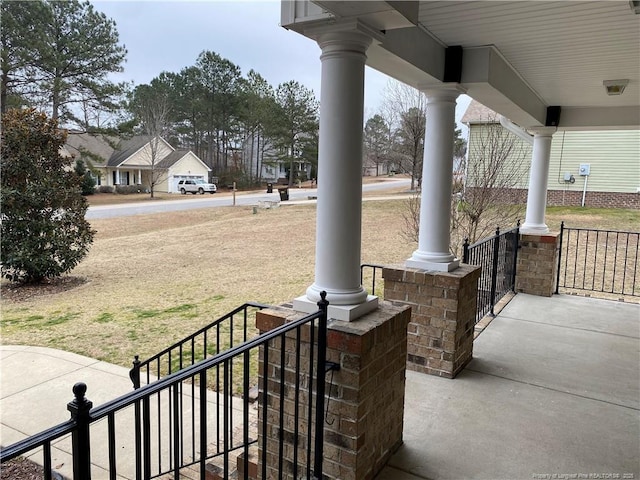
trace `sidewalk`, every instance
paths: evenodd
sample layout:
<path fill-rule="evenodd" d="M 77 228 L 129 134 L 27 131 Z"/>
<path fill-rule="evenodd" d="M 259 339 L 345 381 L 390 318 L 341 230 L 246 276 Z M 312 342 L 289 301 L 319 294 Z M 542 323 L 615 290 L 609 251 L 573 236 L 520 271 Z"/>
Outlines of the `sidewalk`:
<path fill-rule="evenodd" d="M 73 400 L 72 386 L 79 381 L 88 385 L 87 397 L 96 406 L 129 392 L 133 389 L 128 373 L 128 369 L 72 353 L 43 347 L 21 346 L 0 346 L 0 444 L 6 446 L 50 427 L 68 420 L 71 416 L 67 410 L 67 403 Z"/>

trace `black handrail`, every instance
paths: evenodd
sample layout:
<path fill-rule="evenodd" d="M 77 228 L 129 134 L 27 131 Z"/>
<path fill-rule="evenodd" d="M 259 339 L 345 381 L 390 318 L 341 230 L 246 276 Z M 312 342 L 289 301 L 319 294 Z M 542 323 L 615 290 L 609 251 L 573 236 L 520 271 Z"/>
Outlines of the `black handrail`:
<path fill-rule="evenodd" d="M 640 232 L 578 228 L 568 228 L 562 221 L 560 232 L 558 261 L 555 292 L 559 294 L 560 288 L 575 290 L 590 291 L 627 296 L 640 296 L 639 272 Z"/>
<path fill-rule="evenodd" d="M 184 368 L 154 382 L 134 390 L 100 406 L 91 409 L 91 403 L 84 396 L 86 389 L 85 384 L 75 384 L 74 389 L 75 399 L 69 405 L 73 419 L 0 450 L 0 464 L 40 447 L 44 448 L 45 479 L 51 478 L 51 442 L 71 432 L 72 436 L 74 480 L 90 480 L 90 425 L 107 417 L 110 478 L 117 478 L 117 469 L 115 439 L 116 415 L 133 405 L 135 412 L 135 463 L 136 478 L 151 478 L 173 472 L 176 479 L 180 474 L 180 469 L 192 465 L 199 464 L 201 479 L 206 475 L 206 460 L 223 455 L 224 466 L 229 466 L 229 453 L 240 448 L 244 448 L 245 468 L 249 445 L 257 440 L 248 441 L 248 424 L 243 425 L 243 444 L 234 446 L 230 437 L 231 426 L 227 417 L 232 408 L 232 403 L 230 371 L 232 362 L 241 358 L 245 360 L 244 373 L 248 372 L 248 360 L 252 351 L 263 347 L 265 366 L 268 360 L 269 343 L 280 338 L 280 348 L 285 349 L 286 333 L 295 332 L 296 342 L 300 341 L 302 326 L 311 324 L 310 332 L 313 344 L 314 321 L 318 320 L 318 350 L 316 364 L 316 415 L 314 428 L 311 416 L 313 397 L 310 393 L 306 396 L 309 415 L 306 430 L 308 436 L 307 465 L 313 464 L 313 476 L 322 479 L 322 463 L 323 453 L 322 438 L 323 426 L 326 350 L 327 303 L 323 292 L 318 311 L 295 321 L 290 322 L 220 353 Z M 224 413 L 225 417 L 224 450 L 210 456 L 207 451 L 209 440 L 207 436 L 207 374 L 220 366 L 224 369 Z M 161 463 L 153 470 L 152 453 L 162 454 L 161 444 L 153 444 L 151 436 L 151 397 L 166 392 L 172 400 L 170 426 L 167 430 L 170 442 L 168 463 L 163 467 Z M 200 427 L 198 441 L 199 453 L 195 452 L 195 436 L 192 459 L 184 459 L 184 430 L 181 405 L 182 386 L 186 382 L 196 383 L 199 379 L 200 396 L 198 400 L 200 412 Z M 263 409 L 268 405 L 269 385 L 265 380 L 260 401 Z M 246 421 L 248 414 L 247 391 L 243 408 L 243 416 Z M 313 454 L 310 447 L 312 430 L 315 434 Z M 309 379 L 313 378 L 313 362 L 311 361 Z M 299 434 L 299 425 L 295 424 L 295 437 Z M 229 478 L 229 471 L 225 468 L 224 479 Z M 297 368 L 296 375 L 306 375 Z M 283 370 L 286 365 L 282 364 L 278 367 Z M 245 378 L 244 387 L 249 386 Z"/>
<path fill-rule="evenodd" d="M 140 388 L 142 370 L 146 368 L 146 384 L 151 381 L 151 370 L 154 365 L 157 379 L 162 377 L 162 365 L 166 364 L 166 374 L 171 374 L 174 370 L 174 358 L 173 353 L 177 350 L 176 354 L 178 359 L 178 369 L 183 369 L 186 360 L 188 366 L 196 363 L 196 342 L 199 336 L 202 340 L 202 358 L 206 358 L 210 355 L 220 353 L 221 349 L 220 340 L 220 328 L 226 321 L 229 325 L 229 348 L 234 347 L 234 316 L 243 312 L 242 327 L 242 341 L 247 341 L 247 330 L 248 312 L 250 308 L 261 310 L 272 306 L 256 302 L 247 302 L 231 311 L 179 341 L 148 358 L 141 361 L 136 354 L 130 374 L 134 388 Z M 209 342 L 210 332 L 215 329 L 215 350 L 211 353 Z M 190 354 L 185 357 L 185 352 Z"/>

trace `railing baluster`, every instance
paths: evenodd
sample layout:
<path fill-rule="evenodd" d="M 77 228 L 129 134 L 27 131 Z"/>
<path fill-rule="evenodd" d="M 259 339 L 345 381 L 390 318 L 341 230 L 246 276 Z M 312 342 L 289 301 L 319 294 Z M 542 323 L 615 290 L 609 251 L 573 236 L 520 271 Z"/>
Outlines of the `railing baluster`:
<path fill-rule="evenodd" d="M 216 439 L 217 451 L 220 451 L 220 390 L 220 369 L 218 364 L 216 367 Z M 220 353 L 220 324 L 216 324 L 216 354 Z"/>
<path fill-rule="evenodd" d="M 108 415 L 107 419 L 108 431 L 108 444 L 109 466 L 109 476 L 110 480 L 116 480 L 117 476 L 116 448 L 115 431 L 115 415 L 113 412 Z"/>
<path fill-rule="evenodd" d="M 301 347 L 301 328 L 297 328 L 296 331 L 295 356 L 295 370 L 294 403 L 294 418 L 293 422 L 294 426 L 293 443 L 294 450 L 293 463 L 293 479 L 298 478 L 298 457 L 299 435 L 299 412 L 300 390 L 300 371 L 301 357 L 300 353 Z"/>
<path fill-rule="evenodd" d="M 224 474 L 224 480 L 228 480 L 229 476 L 229 453 L 230 447 L 231 425 L 230 421 L 233 413 L 232 406 L 230 370 L 230 362 L 233 360 L 228 360 L 223 363 L 223 372 L 224 376 L 223 380 L 224 402 L 224 448 L 223 458 Z"/>
<path fill-rule="evenodd" d="M 268 439 L 267 432 L 269 396 L 268 394 L 269 386 L 269 343 L 268 341 L 264 343 L 263 352 L 263 374 L 262 417 L 262 453 L 261 464 L 262 468 L 261 477 L 263 479 L 267 479 L 267 457 Z"/>
<path fill-rule="evenodd" d="M 151 422 L 150 417 L 150 405 L 149 396 L 142 399 L 142 413 L 143 423 L 142 427 L 143 441 L 143 478 L 148 479 L 151 477 L 151 432 L 150 426 Z"/>
<path fill-rule="evenodd" d="M 616 273 L 616 269 L 618 258 L 619 233 L 620 232 L 616 232 L 615 249 L 614 254 L 614 258 L 613 273 L 611 285 L 611 293 L 613 293 L 615 289 Z"/>
<path fill-rule="evenodd" d="M 285 358 L 286 336 L 282 335 L 280 338 L 280 367 L 279 404 L 278 419 L 279 417 L 278 430 L 278 450 L 279 454 L 278 463 L 278 472 L 281 477 L 283 473 L 284 447 L 284 406 L 285 384 Z"/>
<path fill-rule="evenodd" d="M 629 256 L 629 237 L 631 236 L 628 232 L 627 235 L 627 241 L 625 242 L 624 251 L 624 266 L 622 269 L 622 293 L 624 296 L 624 290 L 627 284 L 627 259 Z"/>
<path fill-rule="evenodd" d="M 596 284 L 596 269 L 597 263 L 596 261 L 598 257 L 598 244 L 600 241 L 600 232 L 596 232 L 596 247 L 593 253 L 593 272 L 591 282 L 591 290 L 595 290 Z M 604 288 L 604 282 L 606 267 L 602 269 L 602 285 Z M 605 242 L 605 251 L 607 247 L 607 242 Z M 586 277 L 586 271 L 585 274 Z"/>
<path fill-rule="evenodd" d="M 309 363 L 308 386 L 308 411 L 307 420 L 308 424 L 307 431 L 307 445 L 306 478 L 311 480 L 312 456 L 311 454 L 312 450 L 312 440 L 313 424 L 312 420 L 313 416 L 312 414 L 313 402 L 313 380 L 314 364 L 313 360 L 315 352 L 315 328 L 312 322 L 309 327 L 310 331 L 309 350 Z"/>
<path fill-rule="evenodd" d="M 635 252 L 634 271 L 631 296 L 632 295 L 636 295 L 635 284 L 636 286 L 636 276 L 638 269 L 638 258 L 640 247 L 640 234 L 636 234 L 636 248 Z"/>
<path fill-rule="evenodd" d="M 243 393 L 244 391 L 243 400 L 243 453 L 244 451 L 243 460 L 243 470 L 245 473 L 245 479 L 248 475 L 249 467 L 249 398 L 250 385 L 249 383 L 250 377 L 250 351 L 246 350 L 244 354 L 243 363 Z"/>
<path fill-rule="evenodd" d="M 51 450 L 51 441 L 46 441 L 43 446 L 43 455 L 44 477 L 45 480 L 52 480 L 52 473 Z"/>
<path fill-rule="evenodd" d="M 173 461 L 173 469 L 174 479 L 179 479 L 180 473 L 180 444 L 181 446 L 180 437 L 180 418 L 181 420 L 180 411 L 180 394 L 179 387 L 180 383 L 176 383 L 170 388 L 170 392 L 173 399 L 172 404 L 172 421 L 170 437 L 173 437 L 173 449 L 172 453 Z"/>
<path fill-rule="evenodd" d="M 207 372 L 205 370 L 200 372 L 199 376 L 200 378 L 200 401 L 199 403 L 200 423 L 200 478 L 206 478 L 207 443 Z"/>
<path fill-rule="evenodd" d="M 136 463 L 135 468 L 136 476 L 136 480 L 142 480 L 142 454 L 143 450 L 142 441 L 142 430 L 141 407 L 140 401 L 139 400 L 134 403 L 134 418 L 135 426 L 134 424 L 135 436 L 135 459 Z"/>

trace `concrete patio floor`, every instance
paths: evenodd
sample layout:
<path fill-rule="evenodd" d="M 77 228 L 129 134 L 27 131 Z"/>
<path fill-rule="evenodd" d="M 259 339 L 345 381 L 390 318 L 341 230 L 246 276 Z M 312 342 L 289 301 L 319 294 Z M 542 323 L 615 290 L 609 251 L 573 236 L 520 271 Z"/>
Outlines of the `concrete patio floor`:
<path fill-rule="evenodd" d="M 583 478 L 640 479 L 640 305 L 562 295 L 546 298 L 518 294 L 502 311 L 475 341 L 473 362 L 454 380 L 407 372 L 404 442 L 377 480 L 456 479 L 537 479 Z M 88 396 L 97 405 L 131 390 L 127 369 L 57 350 L 28 347 L 1 346 L 0 391 L 0 442 L 5 446 L 67 419 L 66 403 L 71 400 L 71 387 L 77 380 L 89 384 Z"/>
<path fill-rule="evenodd" d="M 404 443 L 376 480 L 457 479 L 528 479 L 595 478 L 640 479 L 640 305 L 562 295 L 547 298 L 518 294 L 474 342 L 474 358 L 465 370 L 454 380 L 407 372 Z"/>

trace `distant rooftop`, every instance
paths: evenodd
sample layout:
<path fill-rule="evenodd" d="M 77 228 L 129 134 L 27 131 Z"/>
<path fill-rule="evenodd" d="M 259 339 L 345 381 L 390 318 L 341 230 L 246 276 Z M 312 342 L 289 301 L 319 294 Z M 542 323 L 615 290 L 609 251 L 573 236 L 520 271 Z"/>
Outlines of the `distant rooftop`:
<path fill-rule="evenodd" d="M 498 114 L 494 111 L 473 99 L 462 117 L 461 122 L 467 125 L 474 123 L 498 123 L 499 119 Z"/>

